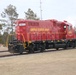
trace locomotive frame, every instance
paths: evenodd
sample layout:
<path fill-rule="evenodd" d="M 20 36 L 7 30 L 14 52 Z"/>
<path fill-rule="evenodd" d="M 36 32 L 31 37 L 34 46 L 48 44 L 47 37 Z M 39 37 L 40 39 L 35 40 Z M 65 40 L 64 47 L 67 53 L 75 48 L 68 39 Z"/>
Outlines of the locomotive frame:
<path fill-rule="evenodd" d="M 16 38 L 12 40 L 8 43 L 8 51 L 12 53 L 18 53 L 22 54 L 23 52 L 34 53 L 35 51 L 39 51 L 42 52 L 46 49 L 49 49 L 54 48 L 58 50 L 60 48 L 68 49 L 66 48 L 70 47 L 75 48 L 76 46 L 76 35 L 75 30 L 72 26 L 71 24 L 66 21 L 58 21 L 53 19 L 51 20 L 40 20 L 36 21 L 32 20 L 17 20 L 16 23 L 16 28 L 15 26 L 16 31 L 15 29 Z"/>

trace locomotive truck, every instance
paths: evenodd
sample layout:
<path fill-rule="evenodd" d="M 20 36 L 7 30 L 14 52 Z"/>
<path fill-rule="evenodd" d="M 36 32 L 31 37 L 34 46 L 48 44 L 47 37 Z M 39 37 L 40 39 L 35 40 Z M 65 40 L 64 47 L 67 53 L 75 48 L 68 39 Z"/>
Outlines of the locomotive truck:
<path fill-rule="evenodd" d="M 76 30 L 71 26 L 73 25 L 69 23 L 66 21 L 62 21 L 64 22 L 53 19 L 50 19 L 52 20 L 18 20 L 16 21 L 15 34 L 15 39 L 12 40 L 8 42 L 8 51 L 12 53 L 18 53 L 22 54 L 23 52 L 34 53 L 35 51 L 39 51 L 42 52 L 46 49 L 54 48 L 58 50 L 60 48 L 68 49 L 66 48 L 70 47 L 75 48 L 76 46 Z"/>

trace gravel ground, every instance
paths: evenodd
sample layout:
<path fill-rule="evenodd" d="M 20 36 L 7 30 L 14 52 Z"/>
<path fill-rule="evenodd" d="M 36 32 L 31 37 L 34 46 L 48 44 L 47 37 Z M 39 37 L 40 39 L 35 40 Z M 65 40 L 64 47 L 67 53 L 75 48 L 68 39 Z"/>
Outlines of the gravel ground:
<path fill-rule="evenodd" d="M 0 47 L 0 57 L 6 55 L 11 55 L 11 53 L 9 53 L 7 47 Z"/>
<path fill-rule="evenodd" d="M 14 56 L 8 57 L 0 58 L 0 75 L 76 75 L 76 49 L 72 49 L 68 50 L 54 51 L 44 52 L 42 53 L 28 54 L 18 56 Z M 1 47 L 0 50 L 2 50 Z M 3 48 L 4 50 L 6 49 L 4 48 Z"/>

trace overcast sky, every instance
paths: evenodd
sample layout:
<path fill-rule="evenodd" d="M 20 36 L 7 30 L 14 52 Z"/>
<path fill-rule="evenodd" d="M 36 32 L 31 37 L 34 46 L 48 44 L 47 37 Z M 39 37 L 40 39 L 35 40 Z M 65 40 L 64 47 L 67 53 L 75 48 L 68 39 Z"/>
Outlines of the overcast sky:
<path fill-rule="evenodd" d="M 42 11 L 43 9 L 42 14 L 42 18 L 45 19 L 52 19 L 63 20 L 67 19 L 73 21 L 71 20 L 76 20 L 76 0 L 41 0 L 42 2 Z M 19 18 L 24 18 L 25 17 L 24 12 L 28 10 L 28 8 L 30 8 L 36 13 L 39 18 L 40 16 L 40 0 L 0 0 L 0 13 L 5 10 L 3 9 L 5 8 L 10 4 L 14 5 L 15 7 L 16 5 L 17 11 L 19 14 Z"/>

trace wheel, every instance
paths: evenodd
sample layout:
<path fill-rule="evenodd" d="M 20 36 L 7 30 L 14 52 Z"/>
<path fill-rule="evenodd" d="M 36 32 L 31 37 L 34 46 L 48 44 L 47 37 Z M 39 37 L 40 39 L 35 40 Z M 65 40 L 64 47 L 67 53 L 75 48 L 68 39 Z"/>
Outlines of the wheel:
<path fill-rule="evenodd" d="M 76 46 L 76 40 L 75 42 L 75 48 Z"/>
<path fill-rule="evenodd" d="M 59 50 L 59 48 L 56 48 L 56 50 Z"/>
<path fill-rule="evenodd" d="M 62 49 L 67 49 L 67 44 L 66 46 Z"/>
<path fill-rule="evenodd" d="M 41 45 L 41 49 L 40 52 L 44 52 L 45 48 L 45 45 Z"/>
<path fill-rule="evenodd" d="M 30 44 L 28 53 L 34 53 L 34 47 L 35 46 L 31 45 Z"/>
<path fill-rule="evenodd" d="M 8 50 L 10 53 L 14 53 L 14 47 L 12 46 L 8 46 Z"/>
<path fill-rule="evenodd" d="M 19 45 L 19 54 L 23 54 L 24 49 L 23 46 L 24 45 Z"/>
<path fill-rule="evenodd" d="M 75 48 L 75 42 L 72 43 L 72 48 Z"/>

